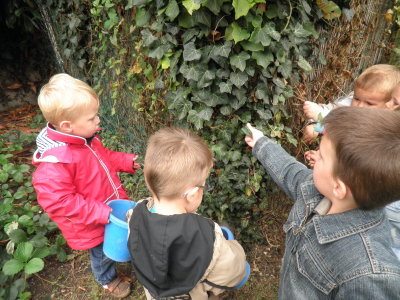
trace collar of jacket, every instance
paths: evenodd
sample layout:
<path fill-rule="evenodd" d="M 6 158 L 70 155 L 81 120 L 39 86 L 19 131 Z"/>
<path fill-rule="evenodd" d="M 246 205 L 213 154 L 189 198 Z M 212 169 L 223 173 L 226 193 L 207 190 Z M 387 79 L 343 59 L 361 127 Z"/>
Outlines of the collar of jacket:
<path fill-rule="evenodd" d="M 384 218 L 384 210 L 382 209 L 366 210 L 358 209 L 354 209 L 342 213 L 323 215 L 316 215 L 313 217 L 313 221 L 319 243 L 324 244 L 334 241 L 356 234 L 363 232 L 380 224 Z"/>
<path fill-rule="evenodd" d="M 46 127 L 47 133 L 49 138 L 55 141 L 62 142 L 70 144 L 76 144 L 80 145 L 87 144 L 87 140 L 84 138 L 79 136 L 73 135 L 68 134 L 57 131 L 49 122 Z"/>

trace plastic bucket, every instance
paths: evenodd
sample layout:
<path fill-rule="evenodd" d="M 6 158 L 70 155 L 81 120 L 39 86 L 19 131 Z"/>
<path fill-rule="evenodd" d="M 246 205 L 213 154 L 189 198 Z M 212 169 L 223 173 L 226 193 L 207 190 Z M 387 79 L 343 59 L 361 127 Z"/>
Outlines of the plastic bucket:
<path fill-rule="evenodd" d="M 128 233 L 128 224 L 126 221 L 126 212 L 136 206 L 135 202 L 127 200 L 114 200 L 107 203 L 112 209 L 110 216 L 110 223 L 106 224 L 105 229 L 104 239 L 103 246 L 103 251 L 106 256 L 111 259 L 118 262 L 126 262 L 132 259 L 131 258 L 127 245 Z"/>

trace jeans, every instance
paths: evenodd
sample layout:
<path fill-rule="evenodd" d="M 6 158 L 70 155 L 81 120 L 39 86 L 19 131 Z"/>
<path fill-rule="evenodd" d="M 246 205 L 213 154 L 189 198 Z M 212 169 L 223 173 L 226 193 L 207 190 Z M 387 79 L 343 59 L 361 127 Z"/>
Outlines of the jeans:
<path fill-rule="evenodd" d="M 103 242 L 101 244 L 93 248 L 89 249 L 90 259 L 92 271 L 94 275 L 95 280 L 101 285 L 105 285 L 109 283 L 117 277 L 116 270 L 116 262 L 110 259 L 104 254 L 103 249 Z"/>

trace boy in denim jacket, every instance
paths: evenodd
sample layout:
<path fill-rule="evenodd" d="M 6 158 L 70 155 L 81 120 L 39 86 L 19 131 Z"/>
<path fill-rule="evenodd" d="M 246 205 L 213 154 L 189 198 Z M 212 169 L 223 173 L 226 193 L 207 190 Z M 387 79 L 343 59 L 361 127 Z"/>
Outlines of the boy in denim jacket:
<path fill-rule="evenodd" d="M 374 299 L 399 299 L 400 291 L 400 265 L 390 246 L 389 224 L 384 212 L 384 206 L 400 198 L 400 117 L 398 112 L 383 110 L 371 110 L 354 107 L 344 107 L 333 110 L 323 121 L 325 130 L 313 171 L 289 155 L 278 145 L 248 124 L 252 137 L 246 136 L 245 141 L 253 149 L 253 153 L 275 181 L 295 203 L 284 227 L 286 235 L 286 246 L 281 269 L 279 299 Z"/>
<path fill-rule="evenodd" d="M 213 164 L 212 152 L 201 138 L 184 128 L 169 127 L 160 130 L 150 137 L 144 161 L 144 174 L 147 186 L 153 197 L 139 202 L 133 210 L 128 212 L 129 231 L 128 246 L 136 276 L 145 289 L 147 299 L 192 299 L 197 300 L 218 299 L 218 295 L 224 291 L 236 287 L 246 276 L 246 260 L 244 250 L 236 240 L 226 240 L 218 224 L 195 213 L 201 203 L 208 175 Z"/>

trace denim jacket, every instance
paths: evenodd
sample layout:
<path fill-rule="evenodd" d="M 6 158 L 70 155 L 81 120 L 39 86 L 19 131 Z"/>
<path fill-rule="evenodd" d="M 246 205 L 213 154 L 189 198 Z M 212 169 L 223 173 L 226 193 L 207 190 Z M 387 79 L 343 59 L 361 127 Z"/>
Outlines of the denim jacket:
<path fill-rule="evenodd" d="M 287 153 L 282 148 L 267 137 L 262 137 L 257 142 L 252 151 L 273 179 L 295 203 L 284 226 L 284 230 L 286 234 L 286 246 L 281 268 L 280 279 L 279 299 L 287 300 L 338 299 L 358 299 L 362 300 L 395 299 L 400 299 L 400 264 L 390 246 L 390 238 L 388 222 L 383 209 L 367 210 L 356 209 L 336 214 L 320 215 L 314 210 L 324 197 L 318 191 L 314 185 L 312 171 Z"/>

